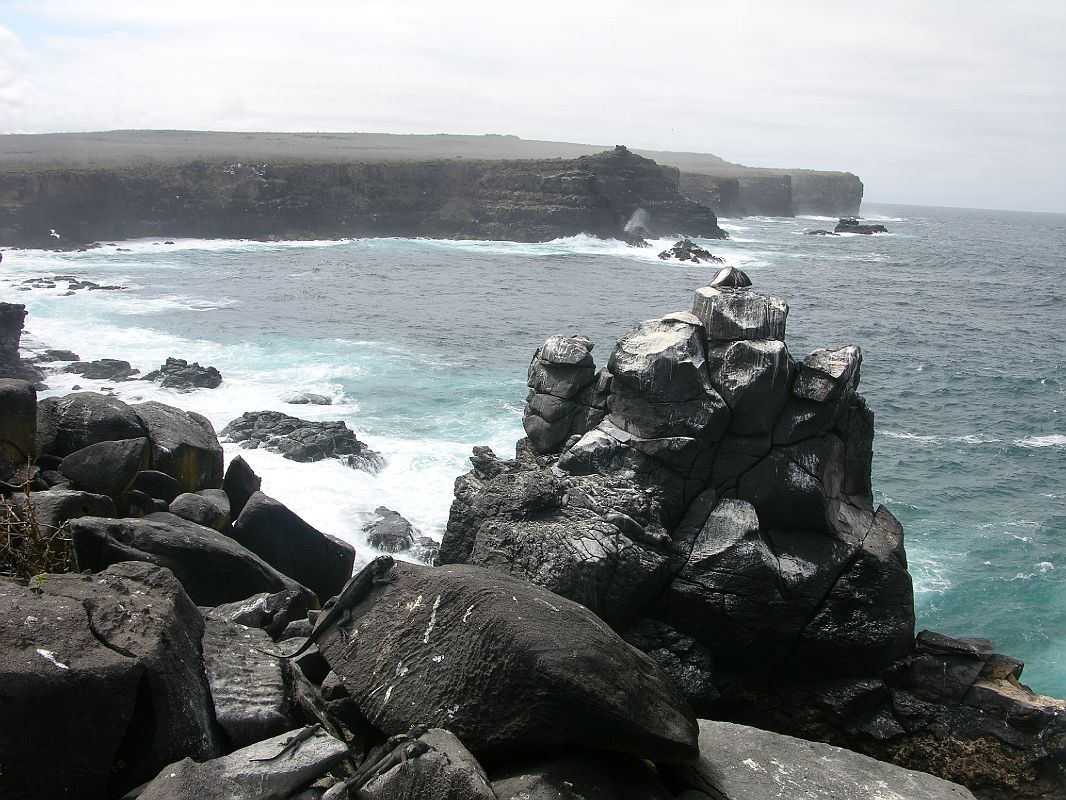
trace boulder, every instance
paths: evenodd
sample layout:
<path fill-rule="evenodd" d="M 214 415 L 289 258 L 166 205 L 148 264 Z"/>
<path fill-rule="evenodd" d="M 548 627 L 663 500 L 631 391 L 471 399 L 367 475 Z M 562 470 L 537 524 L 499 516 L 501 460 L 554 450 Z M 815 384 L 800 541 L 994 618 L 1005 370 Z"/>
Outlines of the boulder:
<path fill-rule="evenodd" d="M 342 421 L 326 422 L 311 422 L 272 411 L 246 412 L 240 417 L 232 421 L 222 430 L 221 435 L 248 448 L 263 448 L 300 462 L 314 462 L 334 457 L 351 468 L 376 473 L 384 466 L 384 458 L 357 438 L 354 432 Z"/>
<path fill-rule="evenodd" d="M 264 630 L 273 639 L 278 639 L 289 623 L 299 619 L 306 620 L 308 610 L 305 593 L 295 590 L 287 590 L 271 594 L 262 592 L 240 601 L 219 605 L 207 612 L 206 617 Z"/>
<path fill-rule="evenodd" d="M 673 796 L 657 779 L 654 771 L 645 763 L 631 756 L 605 753 L 578 752 L 563 755 L 528 757 L 507 765 L 492 774 L 492 788 L 498 800 L 673 800 Z"/>
<path fill-rule="evenodd" d="M 398 513 L 383 507 L 378 507 L 374 512 L 379 518 L 364 527 L 364 534 L 369 544 L 376 549 L 386 553 L 396 553 L 408 551 L 413 547 L 421 536 L 420 532 L 407 520 Z"/>
<path fill-rule="evenodd" d="M 163 365 L 157 370 L 151 372 L 144 376 L 143 380 L 158 381 L 161 387 L 174 389 L 180 392 L 189 392 L 199 388 L 216 388 L 222 383 L 222 377 L 219 371 L 213 366 L 203 367 L 198 363 L 189 364 L 187 360 L 168 357 Z"/>
<path fill-rule="evenodd" d="M 659 253 L 658 257 L 662 260 L 674 260 L 698 264 L 703 262 L 716 263 L 725 263 L 723 259 L 698 246 L 688 239 L 684 239 L 677 242 L 671 247 Z"/>
<path fill-rule="evenodd" d="M 281 503 L 260 492 L 256 492 L 249 500 L 233 524 L 230 534 L 234 540 L 255 553 L 272 566 L 310 589 L 323 601 L 339 593 L 352 575 L 355 556 L 354 548 L 341 540 L 318 531 Z"/>
<path fill-rule="evenodd" d="M 707 349 L 707 362 L 711 383 L 730 409 L 730 432 L 735 435 L 748 436 L 772 433 L 787 401 L 795 367 L 783 342 L 775 340 L 742 340 L 723 344 L 714 344 Z"/>
<path fill-rule="evenodd" d="M 710 342 L 718 342 L 742 340 L 784 340 L 788 306 L 781 298 L 760 294 L 749 288 L 716 287 L 708 286 L 696 290 L 692 313 L 703 323 L 706 339 Z"/>
<path fill-rule="evenodd" d="M 111 780 L 116 787 L 130 788 L 151 778 L 162 766 L 187 754 L 199 759 L 216 757 L 221 749 L 211 698 L 203 672 L 201 644 L 204 628 L 201 614 L 169 570 L 142 562 L 116 563 L 97 575 L 50 575 L 38 584 L 45 596 L 68 598 L 82 604 L 88 615 L 88 626 L 93 636 L 113 650 L 136 660 L 144 669 L 134 714 L 115 758 L 118 763 Z M 97 720 L 83 720 L 91 730 Z"/>
<path fill-rule="evenodd" d="M 308 392 L 292 392 L 284 395 L 279 399 L 288 404 L 303 405 L 332 405 L 332 400 L 330 397 L 320 394 Z"/>
<path fill-rule="evenodd" d="M 609 377 L 606 373 L 597 373 L 591 353 L 594 345 L 585 337 L 552 336 L 535 353 L 529 366 L 527 383 L 530 388 L 523 416 L 523 426 L 535 451 L 539 453 L 557 453 L 570 436 L 582 434 L 594 426 L 605 416 Z"/>
<path fill-rule="evenodd" d="M 151 467 L 177 479 L 185 491 L 194 492 L 207 488 L 218 488 L 222 486 L 223 474 L 223 452 L 209 419 L 194 412 L 188 412 L 154 401 L 150 401 L 130 407 L 143 423 L 152 447 Z"/>
<path fill-rule="evenodd" d="M 237 519 L 250 497 L 260 489 L 262 481 L 258 476 L 241 456 L 236 456 L 231 461 L 225 472 L 222 487 L 229 499 L 231 519 Z"/>
<path fill-rule="evenodd" d="M 860 347 L 850 345 L 834 350 L 823 349 L 812 351 L 798 367 L 793 393 L 796 397 L 820 403 L 829 402 L 855 390 L 859 381 L 859 371 L 862 359 Z"/>
<path fill-rule="evenodd" d="M 9 478 L 14 467 L 27 464 L 34 460 L 37 422 L 37 404 L 36 391 L 31 383 L 23 380 L 0 378 L 0 481 Z"/>
<path fill-rule="evenodd" d="M 444 729 L 431 728 L 413 742 L 402 742 L 385 760 L 375 775 L 357 790 L 358 797 L 369 800 L 496 800 L 485 771 L 454 734 Z"/>
<path fill-rule="evenodd" d="M 693 767 L 677 769 L 677 781 L 723 800 L 765 800 L 774 796 L 793 800 L 855 800 L 859 798 L 905 798 L 909 800 L 973 800 L 973 794 L 962 786 L 826 744 L 811 742 L 727 722 L 699 720 L 700 759 Z"/>
<path fill-rule="evenodd" d="M 28 503 L 32 504 L 34 516 L 42 532 L 49 533 L 56 531 L 65 523 L 73 519 L 89 516 L 96 517 L 117 517 L 114 501 L 107 496 L 68 489 L 54 488 L 47 491 L 30 492 Z M 27 502 L 27 495 L 14 495 L 12 500 L 24 509 Z"/>
<path fill-rule="evenodd" d="M 71 532 L 79 565 L 83 569 L 98 571 L 116 562 L 131 560 L 148 561 L 170 569 L 196 604 L 204 606 L 215 606 L 244 599 L 259 592 L 273 593 L 286 590 L 308 591 L 232 539 L 216 531 L 182 519 L 172 514 L 159 512 L 137 519 L 108 519 L 87 517 L 71 521 Z"/>
<path fill-rule="evenodd" d="M 116 440 L 101 442 L 83 448 L 65 457 L 59 465 L 58 471 L 71 481 L 74 488 L 118 499 L 131 487 L 138 473 L 147 466 L 150 453 L 148 439 L 141 437 L 134 439 Z"/>
<path fill-rule="evenodd" d="M 284 733 L 248 746 L 222 757 L 199 763 L 189 757 L 165 767 L 138 795 L 138 800 L 288 800 L 295 792 L 311 784 L 345 759 L 348 753 L 347 746 L 317 726 L 304 738 L 299 738 L 302 733 Z"/>
<path fill-rule="evenodd" d="M 0 716 L 0 750 L 3 754 L 2 786 L 6 798 L 45 798 L 74 797 L 99 800 L 116 796 L 111 783 L 113 770 L 120 768 L 120 757 L 138 702 L 138 688 L 145 680 L 145 664 L 134 656 L 121 653 L 96 637 L 91 629 L 88 610 L 82 600 L 40 593 L 8 581 L 0 581 L 0 683 L 3 687 L 3 712 Z"/>
<path fill-rule="evenodd" d="M 93 444 L 107 441 L 142 438 L 148 435 L 144 422 L 134 409 L 118 399 L 93 392 L 80 392 L 61 397 L 45 398 L 38 403 L 37 453 L 64 457 Z"/>
<path fill-rule="evenodd" d="M 141 371 L 132 367 L 128 361 L 106 358 L 87 362 L 76 362 L 68 365 L 61 370 L 65 373 L 78 374 L 87 379 L 120 382 L 129 380 Z"/>
<path fill-rule="evenodd" d="M 143 492 L 153 498 L 169 503 L 184 491 L 180 482 L 172 476 L 158 470 L 142 470 L 134 479 L 133 488 Z"/>
<path fill-rule="evenodd" d="M 724 433 L 729 424 L 729 408 L 710 383 L 700 326 L 672 320 L 653 320 L 638 324 L 619 341 L 608 362 L 608 369 L 612 376 L 608 408 L 611 423 L 635 436 L 650 439 L 685 436 L 715 441 Z"/>
<path fill-rule="evenodd" d="M 437 563 L 466 562 L 524 578 L 572 600 L 584 604 L 612 624 L 624 624 L 662 592 L 671 577 L 671 552 L 655 498 L 631 479 L 598 475 L 582 476 L 557 475 L 527 462 L 513 462 L 486 481 L 473 472 L 457 479 L 457 492 Z"/>
<path fill-rule="evenodd" d="M 735 267 L 730 266 L 722 269 L 718 272 L 708 285 L 712 287 L 744 288 L 752 286 L 752 282 L 749 276 L 741 270 Z"/>
<path fill-rule="evenodd" d="M 226 510 L 221 509 L 217 503 L 198 493 L 186 493 L 180 495 L 170 502 L 169 507 L 170 513 L 197 524 L 220 531 L 224 530 L 229 526 L 231 521 L 228 509 L 228 498 Z"/>
<path fill-rule="evenodd" d="M 388 582 L 372 583 L 350 609 L 347 625 L 327 630 L 318 643 L 320 650 L 368 719 L 388 735 L 409 730 L 414 724 L 445 725 L 476 755 L 539 746 L 573 746 L 620 751 L 655 760 L 684 761 L 695 756 L 695 720 L 673 683 L 648 658 L 624 642 L 586 608 L 528 583 L 469 565 L 428 568 L 396 562 Z"/>
<path fill-rule="evenodd" d="M 298 727 L 291 698 L 285 681 L 284 666 L 280 658 L 272 655 L 273 641 L 263 630 L 238 624 L 209 615 L 204 624 L 203 659 L 217 720 L 233 747 L 240 748 Z"/>

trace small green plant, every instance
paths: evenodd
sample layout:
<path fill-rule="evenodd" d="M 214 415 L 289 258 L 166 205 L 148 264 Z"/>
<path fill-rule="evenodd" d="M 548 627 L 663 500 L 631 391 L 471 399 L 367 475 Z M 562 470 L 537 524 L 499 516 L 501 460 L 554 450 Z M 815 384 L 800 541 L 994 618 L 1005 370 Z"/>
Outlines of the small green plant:
<path fill-rule="evenodd" d="M 9 497 L 0 498 L 0 576 L 12 577 L 26 582 L 39 592 L 44 582 L 44 573 L 58 573 L 72 571 L 75 567 L 75 557 L 68 527 L 65 523 L 54 529 L 42 526 L 37 518 L 31 498 L 30 486 L 28 482 L 22 484 L 22 498 Z"/>

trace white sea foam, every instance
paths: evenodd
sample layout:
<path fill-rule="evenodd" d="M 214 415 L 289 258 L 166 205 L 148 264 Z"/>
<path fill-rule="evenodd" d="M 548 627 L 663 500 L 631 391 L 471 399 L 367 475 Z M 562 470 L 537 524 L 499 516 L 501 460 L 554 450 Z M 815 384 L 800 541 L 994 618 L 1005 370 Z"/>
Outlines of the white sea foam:
<path fill-rule="evenodd" d="M 1015 445 L 1026 448 L 1034 448 L 1061 447 L 1066 446 L 1066 435 L 1060 434 L 1048 434 L 1050 435 L 1034 436 L 1025 437 L 1014 441 Z"/>

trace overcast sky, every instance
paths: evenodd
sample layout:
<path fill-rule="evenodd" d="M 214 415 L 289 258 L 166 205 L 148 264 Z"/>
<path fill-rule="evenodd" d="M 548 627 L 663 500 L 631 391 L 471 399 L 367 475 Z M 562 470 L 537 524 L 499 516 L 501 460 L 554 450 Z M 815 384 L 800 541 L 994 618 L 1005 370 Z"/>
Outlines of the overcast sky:
<path fill-rule="evenodd" d="M 928 0 L 921 2 L 579 2 L 404 2 L 227 0 L 164 2 L 112 0 L 0 0 L 0 134 L 145 128 L 224 130 L 506 133 L 531 138 L 713 153 L 749 165 L 851 170 L 864 179 L 867 200 L 1065 212 L 1066 204 L 1066 0 L 1003 2 Z"/>

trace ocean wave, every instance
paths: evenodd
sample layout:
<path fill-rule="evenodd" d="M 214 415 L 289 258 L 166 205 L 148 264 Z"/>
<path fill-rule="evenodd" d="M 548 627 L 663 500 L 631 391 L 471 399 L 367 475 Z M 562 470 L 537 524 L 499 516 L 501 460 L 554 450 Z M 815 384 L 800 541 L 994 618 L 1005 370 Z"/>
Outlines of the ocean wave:
<path fill-rule="evenodd" d="M 949 443 L 956 444 L 982 445 L 999 443 L 1004 440 L 995 437 L 972 434 L 959 436 L 942 436 L 911 433 L 911 432 L 878 430 L 876 435 L 894 439 L 935 444 Z"/>

